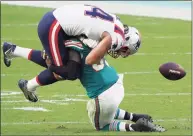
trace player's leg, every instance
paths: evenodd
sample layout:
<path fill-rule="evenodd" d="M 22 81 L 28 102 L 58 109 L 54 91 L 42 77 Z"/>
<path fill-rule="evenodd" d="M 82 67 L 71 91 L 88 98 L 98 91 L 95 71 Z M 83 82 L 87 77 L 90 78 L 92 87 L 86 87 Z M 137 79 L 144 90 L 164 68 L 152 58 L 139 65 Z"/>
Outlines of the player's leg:
<path fill-rule="evenodd" d="M 105 91 L 96 98 L 94 99 L 89 100 L 87 104 L 87 109 L 88 115 L 92 125 L 93 125 L 95 129 L 99 131 L 99 130 L 112 131 L 112 130 L 123 131 L 125 130 L 125 123 L 123 122 L 112 122 L 114 121 L 114 117 L 117 109 L 124 96 L 124 89 L 122 85 L 120 86 L 115 83 L 112 87 Z M 117 93 L 118 85 L 119 87 L 119 93 Z"/>
<path fill-rule="evenodd" d="M 123 120 L 129 120 L 135 122 L 137 122 L 138 119 L 143 118 L 144 118 L 150 121 L 150 122 L 154 122 L 152 121 L 152 117 L 151 116 L 147 114 L 143 114 L 133 113 L 126 111 L 122 109 L 120 109 L 118 108 L 116 112 L 115 117 L 114 119 Z"/>
<path fill-rule="evenodd" d="M 114 120 L 110 123 L 105 126 L 100 130 L 105 131 L 120 131 L 127 132 L 125 131 L 140 132 L 160 132 L 165 131 L 165 129 L 148 121 L 148 120 L 144 118 L 140 118 L 135 124 L 129 123 L 128 123 L 121 121 Z"/>
<path fill-rule="evenodd" d="M 58 22 L 53 15 L 53 11 L 49 12 L 48 12 L 43 16 L 38 25 L 38 35 L 40 40 L 47 55 L 48 55 L 51 60 L 53 65 L 58 66 L 62 66 L 67 62 L 68 58 L 68 54 L 67 50 L 64 45 L 64 41 L 68 39 L 69 38 L 65 33 Z"/>
<path fill-rule="evenodd" d="M 67 38 L 63 35 L 65 35 L 63 31 L 53 15 L 53 14 L 52 10 L 51 12 L 47 12 L 40 21 L 38 25 L 38 35 L 41 42 L 44 48 L 47 55 L 48 55 L 52 62 L 54 64 L 57 66 L 62 66 L 68 59 L 67 49 L 65 49 L 64 42 L 65 38 Z M 51 84 L 57 81 L 57 80 L 51 71 L 47 70 L 45 70 L 36 77 L 29 81 L 24 80 L 20 80 L 18 84 L 19 84 L 19 86 L 28 100 L 30 91 L 32 95 L 30 96 L 35 99 L 29 99 L 31 101 L 36 102 L 37 100 L 34 96 L 34 91 L 38 86 L 47 85 Z"/>
<path fill-rule="evenodd" d="M 47 67 L 47 66 L 44 59 L 42 57 L 42 51 L 38 50 L 35 50 L 28 48 L 21 47 L 11 43 L 5 42 L 3 44 L 3 51 L 4 59 L 4 63 L 8 68 L 11 64 L 11 61 L 12 59 L 17 57 L 21 57 L 25 59 L 29 60 L 43 67 Z"/>
<path fill-rule="evenodd" d="M 147 119 L 143 118 L 139 119 L 135 124 L 131 124 L 121 121 L 114 120 L 114 116 L 118 107 L 122 100 L 124 96 L 124 88 L 122 84 L 122 81 L 119 80 L 117 83 L 94 99 L 89 100 L 87 104 L 87 107 L 88 115 L 92 124 L 95 128 L 96 130 L 111 131 L 135 131 L 139 132 L 144 131 L 148 132 L 153 131 L 164 131 L 161 128 L 148 121 Z M 117 89 L 118 91 L 120 93 L 117 93 Z"/>
<path fill-rule="evenodd" d="M 123 120 L 129 120 L 135 122 L 140 118 L 144 118 L 150 121 L 151 123 L 152 121 L 152 117 L 146 114 L 144 114 L 132 113 L 119 108 L 116 110 L 116 113 L 114 119 Z M 119 81 L 122 82 L 123 82 L 123 75 L 120 75 L 119 73 Z"/>
<path fill-rule="evenodd" d="M 37 102 L 38 100 L 36 93 L 35 95 L 36 88 L 40 86 L 44 86 L 52 84 L 58 81 L 52 72 L 47 69 L 43 71 L 38 75 L 30 80 L 26 80 L 22 79 L 18 81 L 18 85 L 24 94 L 25 98 L 32 102 Z"/>
<path fill-rule="evenodd" d="M 114 120 L 114 114 L 116 113 L 117 103 L 118 102 L 115 102 L 113 97 L 111 97 L 111 94 L 104 93 L 103 96 L 105 97 L 100 97 L 100 96 L 94 99 L 89 100 L 87 104 L 87 107 L 88 115 L 90 119 L 92 125 L 97 131 L 101 130 L 102 131 L 135 131 L 139 132 L 144 131 L 150 132 L 148 131 L 154 131 L 156 127 L 155 126 L 155 125 L 150 122 L 146 119 L 142 118 L 138 120 L 135 124 L 127 123 L 122 121 Z M 110 97 L 108 96 L 110 95 Z M 109 100 L 108 98 L 109 97 Z"/>

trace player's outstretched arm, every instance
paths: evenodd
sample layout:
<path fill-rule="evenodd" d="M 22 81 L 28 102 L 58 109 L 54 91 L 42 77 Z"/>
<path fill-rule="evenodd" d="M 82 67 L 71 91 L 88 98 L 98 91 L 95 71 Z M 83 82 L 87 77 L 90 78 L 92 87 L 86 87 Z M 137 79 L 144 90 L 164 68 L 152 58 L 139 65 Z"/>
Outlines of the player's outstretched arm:
<path fill-rule="evenodd" d="M 96 48 L 95 48 L 90 52 L 86 58 L 85 64 L 86 63 L 88 65 L 90 65 L 97 64 L 104 56 L 110 48 L 112 43 L 112 39 L 109 33 L 107 32 L 103 32 L 102 36 L 101 40 L 102 39 L 99 43 Z"/>

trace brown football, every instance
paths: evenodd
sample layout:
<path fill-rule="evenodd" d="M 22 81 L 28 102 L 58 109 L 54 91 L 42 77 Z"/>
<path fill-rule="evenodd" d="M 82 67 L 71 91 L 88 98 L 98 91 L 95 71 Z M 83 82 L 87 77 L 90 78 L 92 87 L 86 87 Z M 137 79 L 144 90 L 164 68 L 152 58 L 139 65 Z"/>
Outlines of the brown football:
<path fill-rule="evenodd" d="M 186 73 L 183 67 L 180 65 L 176 63 L 172 62 L 170 62 L 162 64 L 159 68 L 160 73 L 167 79 L 170 80 L 178 80 L 182 78 L 186 75 Z"/>

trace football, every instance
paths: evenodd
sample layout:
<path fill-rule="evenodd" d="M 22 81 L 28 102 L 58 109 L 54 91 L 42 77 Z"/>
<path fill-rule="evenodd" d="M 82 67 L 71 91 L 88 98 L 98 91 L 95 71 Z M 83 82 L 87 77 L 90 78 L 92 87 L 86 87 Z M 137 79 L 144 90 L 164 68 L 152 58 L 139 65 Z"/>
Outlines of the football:
<path fill-rule="evenodd" d="M 160 73 L 167 79 L 170 80 L 178 80 L 183 78 L 186 74 L 186 73 L 183 67 L 180 65 L 173 62 L 170 62 L 162 64 L 159 68 Z"/>

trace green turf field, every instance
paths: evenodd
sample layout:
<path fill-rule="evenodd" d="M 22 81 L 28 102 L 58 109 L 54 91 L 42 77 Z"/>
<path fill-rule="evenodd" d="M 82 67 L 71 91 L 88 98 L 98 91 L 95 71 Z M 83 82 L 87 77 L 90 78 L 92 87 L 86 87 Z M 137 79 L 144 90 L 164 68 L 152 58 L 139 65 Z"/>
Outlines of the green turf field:
<path fill-rule="evenodd" d="M 142 46 L 139 53 L 126 59 L 119 59 L 115 60 L 107 56 L 108 63 L 117 69 L 118 73 L 124 73 L 125 98 L 119 107 L 132 112 L 143 113 L 147 113 L 153 116 L 156 123 L 164 126 L 168 131 L 163 133 L 159 133 L 111 132 L 96 132 L 89 122 L 86 110 L 86 101 L 89 99 L 84 95 L 85 92 L 79 81 L 70 82 L 70 81 L 59 82 L 50 86 L 42 87 L 38 89 L 38 94 L 40 101 L 36 103 L 27 102 L 22 94 L 16 94 L 21 92 L 17 86 L 17 81 L 22 78 L 27 79 L 31 79 L 44 69 L 33 63 L 21 58 L 14 59 L 11 68 L 6 68 L 1 60 L 1 134 L 4 135 L 87 135 L 172 135 L 191 135 L 191 22 L 178 20 L 141 17 L 119 15 L 123 22 L 136 27 L 141 31 L 143 38 Z M 1 5 L 1 42 L 6 41 L 12 42 L 21 46 L 36 49 L 43 49 L 37 35 L 37 24 L 43 14 L 50 9 Z M 178 81 L 170 81 L 165 79 L 159 74 L 158 69 L 159 65 L 168 61 L 172 61 L 181 64 L 185 69 L 187 73 L 186 77 Z M 15 109 L 23 107 L 41 108 L 48 111 L 30 111 Z"/>

